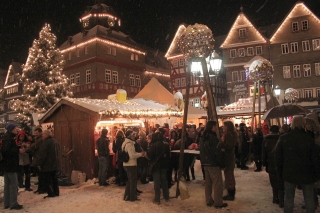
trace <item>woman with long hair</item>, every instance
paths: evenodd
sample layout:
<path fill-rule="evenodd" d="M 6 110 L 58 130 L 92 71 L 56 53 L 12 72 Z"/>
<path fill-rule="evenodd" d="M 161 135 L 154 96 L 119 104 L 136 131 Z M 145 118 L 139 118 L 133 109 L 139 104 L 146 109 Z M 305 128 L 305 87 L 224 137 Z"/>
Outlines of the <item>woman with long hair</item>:
<path fill-rule="evenodd" d="M 237 141 L 237 135 L 233 122 L 228 120 L 223 122 L 223 134 L 221 140 L 221 146 L 224 150 L 225 154 L 225 165 L 226 167 L 224 171 L 225 181 L 225 188 L 227 189 L 228 193 L 227 195 L 223 197 L 224 200 L 228 200 L 233 201 L 235 198 L 235 179 L 234 175 L 235 161 L 235 148 Z"/>

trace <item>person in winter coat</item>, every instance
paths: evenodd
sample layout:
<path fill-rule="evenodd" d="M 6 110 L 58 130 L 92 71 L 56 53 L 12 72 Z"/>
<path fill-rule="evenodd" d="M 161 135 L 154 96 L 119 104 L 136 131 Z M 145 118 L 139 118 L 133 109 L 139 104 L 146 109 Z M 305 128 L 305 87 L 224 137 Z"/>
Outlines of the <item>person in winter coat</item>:
<path fill-rule="evenodd" d="M 256 170 L 253 171 L 255 172 L 260 172 L 262 169 L 262 158 L 261 160 L 262 154 L 262 145 L 264 138 L 264 136 L 261 130 L 261 128 L 257 128 L 256 131 L 256 132 L 253 136 L 253 141 L 252 139 L 253 147 L 253 151 L 254 159 L 256 166 Z"/>
<path fill-rule="evenodd" d="M 149 161 L 145 158 L 139 158 L 137 159 L 138 167 L 139 170 L 138 170 L 140 178 L 140 182 L 143 184 L 146 184 L 150 182 L 145 178 L 147 178 L 148 162 Z M 146 134 L 144 131 L 140 130 L 138 134 L 139 134 L 139 137 L 137 141 L 136 142 L 137 147 L 138 145 L 138 150 L 140 151 L 144 151 L 146 152 L 148 148 L 148 143 L 146 138 Z"/>
<path fill-rule="evenodd" d="M 127 172 L 128 179 L 124 195 L 124 200 L 133 202 L 140 199 L 137 198 L 137 158 L 145 156 L 145 152 L 141 152 L 139 153 L 135 151 L 135 145 L 134 147 L 136 136 L 136 132 L 135 132 L 131 130 L 127 130 L 125 134 L 126 138 L 122 145 L 122 149 L 126 151 L 128 153 L 129 157 L 129 161 L 123 163 L 125 171 Z"/>
<path fill-rule="evenodd" d="M 284 180 L 285 195 L 284 208 L 284 212 L 293 212 L 295 191 L 298 184 L 301 185 L 303 192 L 306 210 L 308 212 L 315 212 L 315 204 L 313 196 L 314 184 L 318 179 L 320 175 L 319 166 L 319 160 L 315 146 L 314 139 L 305 132 L 305 121 L 303 117 L 299 116 L 300 117 L 293 117 L 291 125 L 292 125 L 292 130 L 286 134 L 280 136 L 280 137 L 275 148 L 275 154 L 277 169 L 277 173 L 280 179 Z"/>
<path fill-rule="evenodd" d="M 102 129 L 100 138 L 96 141 L 97 153 L 98 151 L 99 170 L 98 176 L 99 182 L 99 186 L 107 186 L 110 184 L 106 182 L 106 181 L 109 164 L 109 159 L 110 155 L 109 144 L 110 142 L 108 138 L 107 139 L 108 130 L 106 129 Z"/>
<path fill-rule="evenodd" d="M 40 194 L 44 194 L 46 189 L 44 185 L 45 181 L 44 177 L 42 172 L 38 170 L 37 160 L 38 158 L 40 148 L 43 142 L 42 131 L 42 129 L 38 127 L 34 130 L 35 141 L 26 151 L 26 153 L 30 153 L 33 157 L 32 163 L 31 166 L 35 168 L 37 168 L 38 180 L 38 188 L 34 193 Z"/>
<path fill-rule="evenodd" d="M 19 188 L 25 188 L 26 191 L 34 191 L 29 187 L 31 186 L 30 181 L 31 171 L 30 162 L 30 158 L 29 153 L 25 152 L 23 153 L 19 153 L 19 171 L 18 176 Z M 28 141 L 25 131 L 21 130 L 20 130 L 17 136 L 16 143 L 19 147 L 25 150 L 28 149 L 31 143 L 32 142 Z M 24 180 L 24 175 L 25 177 L 25 184 L 23 184 Z"/>
<path fill-rule="evenodd" d="M 112 147 L 114 154 L 115 152 L 117 156 L 118 155 L 118 151 L 120 151 L 123 143 L 125 139 L 125 136 L 123 131 L 119 129 L 116 134 L 115 140 L 113 143 L 113 149 Z M 125 186 L 126 184 L 127 178 L 126 171 L 125 171 L 123 166 L 123 162 L 117 159 L 116 164 L 117 162 L 119 176 L 116 178 L 120 179 L 117 181 L 119 186 Z"/>
<path fill-rule="evenodd" d="M 235 148 L 237 141 L 237 134 L 235 130 L 234 125 L 231 121 L 224 121 L 223 128 L 223 134 L 221 140 L 221 146 L 224 151 L 225 155 L 225 167 L 224 171 L 225 181 L 225 188 L 227 189 L 228 193 L 227 195 L 222 198 L 225 200 L 229 200 L 233 201 L 235 198 L 235 179 L 234 175 L 235 161 Z"/>
<path fill-rule="evenodd" d="M 240 164 L 241 170 L 247 170 L 249 169 L 247 165 L 246 167 L 246 163 L 248 159 L 249 149 L 249 145 L 248 141 L 250 140 L 248 133 L 246 130 L 246 125 L 243 123 L 242 123 L 238 126 L 240 126 L 239 135 L 239 145 L 238 149 L 240 157 Z"/>
<path fill-rule="evenodd" d="M 270 134 L 266 135 L 263 141 L 263 145 L 262 162 L 264 167 L 266 167 L 266 171 L 269 175 L 269 178 L 272 189 L 273 195 L 273 203 L 279 204 L 279 207 L 282 208 L 284 207 L 284 184 L 283 180 L 278 177 L 277 175 L 275 158 L 274 153 L 274 149 L 276 145 L 280 135 L 279 134 L 279 127 L 273 124 L 270 128 Z"/>
<path fill-rule="evenodd" d="M 160 188 L 162 188 L 164 200 L 169 201 L 169 192 L 167 180 L 167 170 L 170 163 L 170 148 L 168 143 L 164 142 L 163 143 L 164 138 L 162 133 L 158 132 L 153 134 L 152 135 L 152 145 L 148 151 L 147 154 L 148 159 L 150 159 L 150 163 L 153 164 L 152 170 L 151 172 L 153 177 L 154 185 L 155 196 L 153 202 L 157 204 L 160 204 Z"/>
<path fill-rule="evenodd" d="M 43 174 L 45 183 L 46 192 L 49 194 L 43 198 L 59 196 L 59 189 L 57 176 L 57 172 L 59 169 L 59 162 L 60 146 L 57 140 L 52 137 L 52 132 L 49 130 L 44 130 L 42 135 L 43 139 L 43 143 L 40 148 L 38 157 L 37 162 L 39 170 L 44 173 Z"/>
<path fill-rule="evenodd" d="M 19 153 L 24 153 L 23 149 L 18 147 L 15 141 L 15 136 L 17 135 L 18 131 L 14 124 L 8 124 L 6 128 L 7 132 L 4 135 L 2 141 L 2 150 L 3 160 L 2 164 L 4 173 L 4 209 L 14 209 L 18 210 L 24 207 L 17 202 L 18 184 L 18 179 L 17 174 L 19 170 Z"/>
<path fill-rule="evenodd" d="M 223 202 L 223 187 L 222 174 L 221 170 L 225 167 L 222 156 L 222 153 L 216 133 L 218 129 L 216 121 L 211 120 L 207 122 L 203 136 L 200 140 L 200 159 L 201 163 L 204 167 L 205 173 L 205 197 L 207 206 L 213 206 L 213 205 L 217 208 L 223 208 L 228 206 L 228 204 Z M 212 187 L 214 190 L 214 199 L 212 199 Z"/>

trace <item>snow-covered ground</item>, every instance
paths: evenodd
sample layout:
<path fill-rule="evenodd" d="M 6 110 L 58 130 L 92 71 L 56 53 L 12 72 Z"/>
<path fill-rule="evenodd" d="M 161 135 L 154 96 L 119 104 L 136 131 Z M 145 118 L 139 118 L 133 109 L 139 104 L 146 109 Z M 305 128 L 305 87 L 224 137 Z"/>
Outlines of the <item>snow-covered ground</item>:
<path fill-rule="evenodd" d="M 37 195 L 32 192 L 28 192 L 20 189 L 18 198 L 18 202 L 25 207 L 18 212 L 28 212 L 36 213 L 40 212 L 53 213 L 75 212 L 88 213 L 112 212 L 145 213 L 155 212 L 159 213 L 163 212 L 167 213 L 176 212 L 199 212 L 203 213 L 207 212 L 236 213 L 271 213 L 284 212 L 277 205 L 272 203 L 272 192 L 266 171 L 260 172 L 254 172 L 253 163 L 248 170 L 235 169 L 236 187 L 236 197 L 235 201 L 226 202 L 230 205 L 227 208 L 218 210 L 213 207 L 207 207 L 204 200 L 204 182 L 198 160 L 195 165 L 196 179 L 186 183 L 190 194 L 190 198 L 185 200 L 173 198 L 168 202 L 161 200 L 161 205 L 152 204 L 153 194 L 153 183 L 142 185 L 138 184 L 138 188 L 144 192 L 140 196 L 141 201 L 131 202 L 123 201 L 124 187 L 113 185 L 106 187 L 100 187 L 96 185 L 90 180 L 80 186 L 60 187 L 60 196 L 53 198 L 43 199 L 43 195 Z M 300 208 L 303 203 L 302 192 L 297 189 L 295 200 L 295 213 L 306 212 Z M 3 176 L 0 179 L 0 212 L 10 212 L 9 210 L 3 210 Z M 170 197 L 175 197 L 175 185 L 170 190 Z M 32 189 L 38 188 L 33 183 L 37 181 L 36 178 L 32 178 Z M 320 206 L 317 211 L 320 212 Z"/>

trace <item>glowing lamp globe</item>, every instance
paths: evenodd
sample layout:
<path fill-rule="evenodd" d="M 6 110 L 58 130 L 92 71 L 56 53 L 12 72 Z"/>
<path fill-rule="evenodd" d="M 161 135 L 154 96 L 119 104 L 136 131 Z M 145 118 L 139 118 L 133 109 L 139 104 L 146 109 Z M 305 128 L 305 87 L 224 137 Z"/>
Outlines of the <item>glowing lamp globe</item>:
<path fill-rule="evenodd" d="M 258 59 L 254 61 L 253 61 L 249 68 L 249 76 L 252 81 L 257 82 L 264 82 L 268 81 L 272 78 L 274 71 L 274 69 L 272 65 L 268 60 L 264 59 Z"/>
<path fill-rule="evenodd" d="M 289 88 L 285 90 L 285 96 L 284 94 L 285 99 L 291 101 L 297 99 L 298 99 L 299 95 L 298 91 L 297 90 L 292 88 Z"/>

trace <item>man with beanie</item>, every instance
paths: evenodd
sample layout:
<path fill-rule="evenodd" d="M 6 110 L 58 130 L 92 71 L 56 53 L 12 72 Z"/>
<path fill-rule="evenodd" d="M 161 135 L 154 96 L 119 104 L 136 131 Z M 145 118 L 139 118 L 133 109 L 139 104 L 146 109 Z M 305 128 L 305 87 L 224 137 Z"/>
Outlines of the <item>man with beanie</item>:
<path fill-rule="evenodd" d="M 18 210 L 23 208 L 22 204 L 21 206 L 17 201 L 18 183 L 18 178 L 17 174 L 19 170 L 19 152 L 23 153 L 23 149 L 18 149 L 20 148 L 16 145 L 15 138 L 16 134 L 17 136 L 18 130 L 14 124 L 8 124 L 6 128 L 7 132 L 4 135 L 2 141 L 3 166 L 4 174 L 4 209 L 9 209 L 7 208 Z"/>
<path fill-rule="evenodd" d="M 57 176 L 57 172 L 59 168 L 59 153 L 60 147 L 58 141 L 52 137 L 52 134 L 50 130 L 44 130 L 42 134 L 43 140 L 43 142 L 40 148 L 37 160 L 38 167 L 41 172 L 43 172 L 43 176 L 45 181 L 44 186 L 48 195 L 43 198 L 59 196 L 59 189 Z"/>
<path fill-rule="evenodd" d="M 98 154 L 99 168 L 98 178 L 100 187 L 101 186 L 106 186 L 110 185 L 106 182 L 108 168 L 109 164 L 109 158 L 110 154 L 109 145 L 110 142 L 108 138 L 107 139 L 108 130 L 106 129 L 102 129 L 100 138 L 96 141 L 96 146 Z"/>

